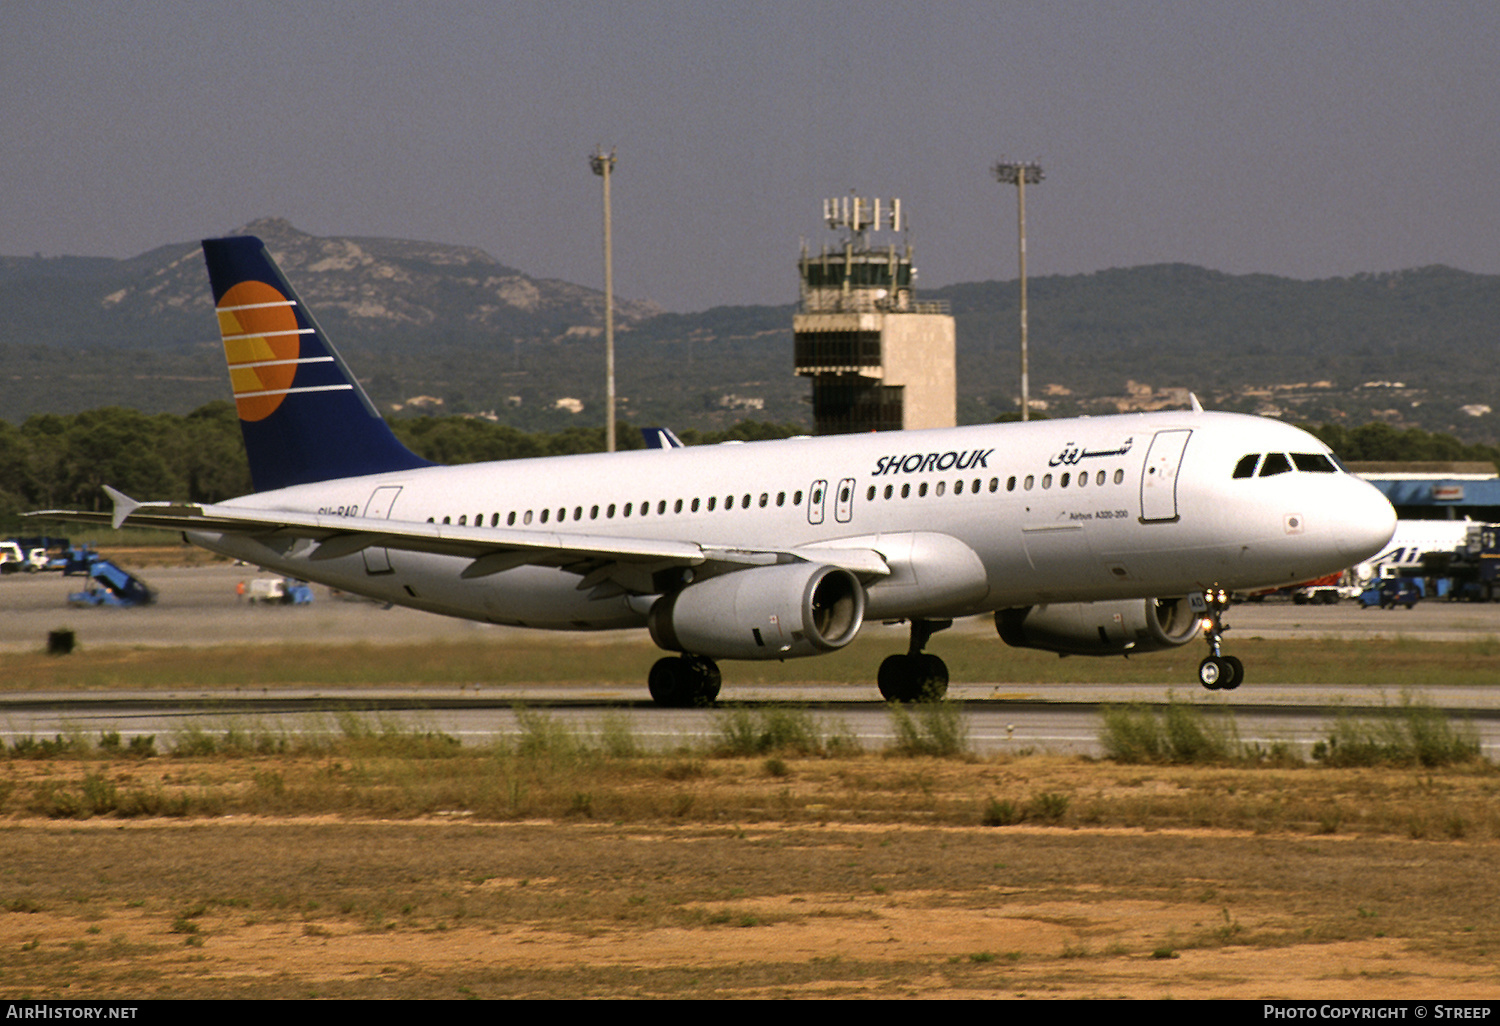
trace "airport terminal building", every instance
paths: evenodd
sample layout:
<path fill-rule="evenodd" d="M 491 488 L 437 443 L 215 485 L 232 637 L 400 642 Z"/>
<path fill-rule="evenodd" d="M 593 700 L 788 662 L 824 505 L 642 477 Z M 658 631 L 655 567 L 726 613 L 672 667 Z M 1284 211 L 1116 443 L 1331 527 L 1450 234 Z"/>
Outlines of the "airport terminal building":
<path fill-rule="evenodd" d="M 1347 464 L 1350 470 L 1379 489 L 1394 506 L 1400 519 L 1441 520 L 1468 520 L 1487 523 L 1500 523 L 1500 478 L 1493 464 L 1486 462 L 1438 462 L 1352 462 Z"/>

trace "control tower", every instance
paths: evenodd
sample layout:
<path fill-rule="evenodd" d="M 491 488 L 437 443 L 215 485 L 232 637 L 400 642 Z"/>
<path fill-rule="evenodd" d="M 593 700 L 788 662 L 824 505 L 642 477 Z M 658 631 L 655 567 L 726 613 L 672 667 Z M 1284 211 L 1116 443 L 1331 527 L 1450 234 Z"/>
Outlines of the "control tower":
<path fill-rule="evenodd" d="M 888 430 L 955 426 L 956 413 L 955 325 L 945 303 L 915 301 L 913 285 L 916 277 L 910 245 L 889 241 L 882 245 L 871 240 L 872 233 L 903 234 L 901 201 L 848 196 L 824 201 L 823 218 L 828 228 L 843 234 L 839 245 L 811 256 L 805 243 L 798 265 L 801 282 L 800 308 L 793 321 L 796 375 L 811 377 L 815 433 L 821 435 Z"/>

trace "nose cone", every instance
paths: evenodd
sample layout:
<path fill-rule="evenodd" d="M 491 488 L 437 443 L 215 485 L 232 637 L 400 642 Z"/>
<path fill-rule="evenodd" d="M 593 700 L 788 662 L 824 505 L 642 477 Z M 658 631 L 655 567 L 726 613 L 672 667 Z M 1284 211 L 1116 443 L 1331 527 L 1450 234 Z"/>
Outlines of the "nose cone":
<path fill-rule="evenodd" d="M 1352 565 L 1376 554 L 1391 540 L 1396 526 L 1396 512 L 1382 492 L 1366 482 L 1351 478 L 1351 494 L 1339 514 L 1335 540 L 1340 551 Z"/>

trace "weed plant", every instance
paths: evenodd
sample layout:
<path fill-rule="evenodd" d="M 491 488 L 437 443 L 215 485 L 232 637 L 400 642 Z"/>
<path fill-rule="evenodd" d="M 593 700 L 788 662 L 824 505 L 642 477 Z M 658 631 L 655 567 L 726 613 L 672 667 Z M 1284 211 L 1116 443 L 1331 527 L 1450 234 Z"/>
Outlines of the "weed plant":
<path fill-rule="evenodd" d="M 773 753 L 818 756 L 849 750 L 852 742 L 847 736 L 836 734 L 826 739 L 820 724 L 805 708 L 776 705 L 754 708 L 736 705 L 723 710 L 716 718 L 716 753 L 725 756 L 767 755 Z"/>
<path fill-rule="evenodd" d="M 967 722 L 963 715 L 962 703 L 945 700 L 908 706 L 898 703 L 888 703 L 888 709 L 896 739 L 894 752 L 906 756 L 932 756 L 946 758 L 966 757 L 970 755 L 970 740 Z"/>
<path fill-rule="evenodd" d="M 1472 724 L 1465 723 L 1455 727 L 1440 710 L 1414 698 L 1410 692 L 1402 692 L 1399 705 L 1373 717 L 1342 716 L 1330 726 L 1327 740 L 1315 745 L 1313 757 L 1329 766 L 1345 767 L 1378 765 L 1436 767 L 1478 761 L 1482 755 L 1479 737 Z"/>
<path fill-rule="evenodd" d="M 193 723 L 174 736 L 170 746 L 173 757 L 188 758 L 214 755 L 237 756 L 286 754 L 298 746 L 291 735 L 261 729 L 232 725 L 219 734 Z"/>
<path fill-rule="evenodd" d="M 1014 825 L 1022 821 L 1024 813 L 1015 803 L 1009 800 L 1002 800 L 990 797 L 985 808 L 981 814 L 981 823 L 985 826 L 994 827 Z"/>
<path fill-rule="evenodd" d="M 1233 718 L 1227 713 L 1210 718 L 1202 708 L 1172 698 L 1163 710 L 1138 704 L 1103 707 L 1100 740 L 1107 758 L 1124 763 L 1148 763 L 1224 765 L 1251 761 L 1251 754 L 1240 742 Z"/>
<path fill-rule="evenodd" d="M 52 759 L 85 756 L 89 754 L 91 745 L 79 735 L 64 736 L 59 734 L 52 739 L 41 739 L 28 735 L 15 738 L 8 751 L 9 757 L 23 759 Z"/>
<path fill-rule="evenodd" d="M 605 755 L 612 759 L 634 759 L 644 754 L 644 750 L 635 735 L 629 718 L 622 713 L 606 713 L 599 723 L 599 743 Z"/>
<path fill-rule="evenodd" d="M 419 759 L 446 758 L 457 755 L 462 745 L 459 739 L 439 731 L 407 728 L 394 720 L 377 720 L 373 725 L 369 719 L 351 712 L 342 712 L 337 717 L 337 726 L 340 742 L 336 747 L 350 755 Z M 280 741 L 284 746 L 293 742 L 284 736 Z"/>
<path fill-rule="evenodd" d="M 1001 800 L 991 797 L 982 811 L 980 818 L 981 825 L 994 827 L 1015 825 L 1025 821 L 1054 825 L 1060 823 L 1067 815 L 1071 801 L 1068 795 L 1056 792 L 1039 792 L 1022 805 L 1009 800 Z"/>
<path fill-rule="evenodd" d="M 516 753 L 522 760 L 562 767 L 576 765 L 593 754 L 591 747 L 584 738 L 552 715 L 517 705 L 513 710 L 521 732 L 516 744 Z"/>

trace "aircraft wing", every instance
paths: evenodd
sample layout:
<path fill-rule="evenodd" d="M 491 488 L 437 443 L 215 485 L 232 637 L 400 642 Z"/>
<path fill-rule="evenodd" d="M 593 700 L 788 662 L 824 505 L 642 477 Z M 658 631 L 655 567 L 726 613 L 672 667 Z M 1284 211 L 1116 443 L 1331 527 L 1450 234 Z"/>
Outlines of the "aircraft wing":
<path fill-rule="evenodd" d="M 351 555 L 372 547 L 470 558 L 460 576 L 470 580 L 526 565 L 558 566 L 584 576 L 579 589 L 594 589 L 597 597 L 630 592 L 651 593 L 650 573 L 673 567 L 700 567 L 713 573 L 800 560 L 840 566 L 868 579 L 891 573 L 881 554 L 867 548 L 842 549 L 823 547 L 814 550 L 745 548 L 686 541 L 552 532 L 539 530 L 443 524 L 244 508 L 224 505 L 137 501 L 106 485 L 115 508 L 110 512 L 52 510 L 32 512 L 25 516 L 67 522 L 242 535 L 263 541 L 306 539 L 316 544 L 307 557 L 313 562 Z"/>

